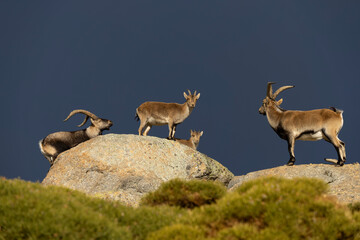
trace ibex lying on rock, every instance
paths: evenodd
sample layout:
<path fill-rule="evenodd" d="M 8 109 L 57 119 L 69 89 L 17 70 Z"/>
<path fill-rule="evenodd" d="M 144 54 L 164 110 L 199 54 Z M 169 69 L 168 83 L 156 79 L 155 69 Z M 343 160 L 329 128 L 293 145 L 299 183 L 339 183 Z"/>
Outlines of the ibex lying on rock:
<path fill-rule="evenodd" d="M 180 143 L 192 148 L 195 150 L 196 150 L 199 144 L 200 138 L 203 134 L 203 131 L 194 131 L 190 130 L 191 135 L 189 139 L 188 140 L 182 139 L 174 139 Z"/>
<path fill-rule="evenodd" d="M 57 156 L 61 153 L 83 142 L 102 134 L 102 130 L 109 130 L 113 124 L 110 120 L 98 118 L 97 116 L 92 113 L 88 111 L 79 109 L 80 110 L 73 110 L 64 121 L 66 121 L 75 114 L 80 113 L 87 115 L 84 120 L 78 127 L 83 126 L 87 121 L 89 116 L 92 124 L 87 128 L 82 130 L 69 132 L 56 132 L 49 135 L 43 139 L 39 143 L 40 149 L 43 155 L 47 158 L 51 165 L 53 164 Z"/>
<path fill-rule="evenodd" d="M 140 105 L 136 110 L 136 115 L 135 117 L 138 121 L 140 118 L 140 126 L 138 130 L 139 135 L 147 136 L 148 133 L 152 126 L 157 125 L 159 126 L 168 124 L 169 132 L 168 139 L 174 139 L 175 132 L 176 130 L 176 126 L 184 121 L 188 117 L 195 107 L 196 103 L 200 96 L 200 93 L 196 95 L 196 90 L 193 95 L 188 89 L 189 95 L 184 92 L 184 96 L 186 100 L 186 102 L 182 104 L 174 103 L 152 102 L 146 102 Z M 146 129 L 143 131 L 144 127 Z"/>
<path fill-rule="evenodd" d="M 344 165 L 346 159 L 345 144 L 337 137 L 343 125 L 343 119 L 342 115 L 343 111 L 334 108 L 326 109 L 320 109 L 308 111 L 299 111 L 285 110 L 279 107 L 282 102 L 282 98 L 278 101 L 275 100 L 278 94 L 287 89 L 295 87 L 293 86 L 284 86 L 280 88 L 274 93 L 272 91 L 272 82 L 269 82 L 267 86 L 267 94 L 259 111 L 260 114 L 266 115 L 270 125 L 279 136 L 280 138 L 285 139 L 288 143 L 288 150 L 290 155 L 290 159 L 286 165 L 292 166 L 295 162 L 294 148 L 295 140 L 315 141 L 323 139 L 334 145 L 338 155 L 338 160 L 332 159 L 324 159 L 327 161 L 335 163 L 339 166 Z"/>

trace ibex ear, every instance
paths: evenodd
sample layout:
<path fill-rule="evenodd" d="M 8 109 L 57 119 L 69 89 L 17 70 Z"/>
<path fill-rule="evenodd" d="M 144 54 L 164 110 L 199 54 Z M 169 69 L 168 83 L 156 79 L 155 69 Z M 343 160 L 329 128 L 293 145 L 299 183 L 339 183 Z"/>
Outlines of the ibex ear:
<path fill-rule="evenodd" d="M 204 135 L 203 134 L 203 131 L 201 131 L 200 136 Z"/>
<path fill-rule="evenodd" d="M 187 99 L 188 97 L 188 96 L 184 91 L 183 95 L 184 93 L 184 98 Z"/>
<path fill-rule="evenodd" d="M 199 99 L 200 97 L 200 93 L 198 93 L 196 97 L 196 99 Z"/>
<path fill-rule="evenodd" d="M 283 99 L 282 98 L 275 103 L 279 106 L 281 103 L 282 105 Z"/>

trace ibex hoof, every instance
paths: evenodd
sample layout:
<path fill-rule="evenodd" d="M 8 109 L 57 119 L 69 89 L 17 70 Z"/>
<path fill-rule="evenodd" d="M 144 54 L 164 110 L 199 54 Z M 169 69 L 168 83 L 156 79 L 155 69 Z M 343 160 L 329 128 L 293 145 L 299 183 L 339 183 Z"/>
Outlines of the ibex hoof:
<path fill-rule="evenodd" d="M 339 166 L 343 166 L 345 162 L 343 161 L 341 161 L 339 160 L 336 165 Z"/>
<path fill-rule="evenodd" d="M 293 166 L 295 162 L 295 159 L 290 159 L 287 164 L 287 166 Z"/>
<path fill-rule="evenodd" d="M 334 159 L 325 158 L 324 160 L 331 163 L 335 164 L 335 166 L 343 166 L 345 162 L 346 161 Z"/>

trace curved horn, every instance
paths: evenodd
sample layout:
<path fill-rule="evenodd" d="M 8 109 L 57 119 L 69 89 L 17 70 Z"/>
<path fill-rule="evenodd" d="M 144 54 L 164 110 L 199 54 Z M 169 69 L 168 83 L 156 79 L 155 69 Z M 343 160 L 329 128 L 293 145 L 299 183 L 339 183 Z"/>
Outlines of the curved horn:
<path fill-rule="evenodd" d="M 275 84 L 275 82 L 268 82 L 267 87 L 267 92 L 266 96 L 270 98 L 273 98 L 273 95 L 272 84 Z"/>
<path fill-rule="evenodd" d="M 192 95 L 190 90 L 188 90 L 189 95 Z"/>
<path fill-rule="evenodd" d="M 273 95 L 273 99 L 275 99 L 276 98 L 278 94 L 287 89 L 289 89 L 294 87 L 296 86 L 282 86 L 284 87 L 280 87 Z"/>
<path fill-rule="evenodd" d="M 76 125 L 79 127 L 83 126 L 87 121 L 89 117 L 89 116 L 86 115 L 84 120 L 80 125 Z"/>
<path fill-rule="evenodd" d="M 197 91 L 195 89 L 194 96 L 196 96 Z"/>
<path fill-rule="evenodd" d="M 86 115 L 86 116 L 83 122 L 79 125 L 78 126 L 80 127 L 85 124 L 89 117 L 93 119 L 98 119 L 98 117 L 94 114 L 86 110 L 78 109 L 77 110 L 73 110 L 64 121 L 66 121 L 74 115 L 78 113 L 82 113 Z"/>

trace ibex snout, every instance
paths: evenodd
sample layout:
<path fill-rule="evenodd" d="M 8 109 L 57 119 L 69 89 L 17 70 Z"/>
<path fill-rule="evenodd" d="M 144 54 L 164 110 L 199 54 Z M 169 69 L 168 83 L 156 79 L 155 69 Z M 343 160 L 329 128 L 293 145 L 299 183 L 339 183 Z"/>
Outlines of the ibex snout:
<path fill-rule="evenodd" d="M 264 106 L 261 106 L 259 109 L 259 114 L 266 115 L 265 109 Z"/>
<path fill-rule="evenodd" d="M 113 126 L 113 122 L 110 120 L 108 120 L 108 126 L 107 130 L 110 130 L 110 126 L 111 128 Z"/>

